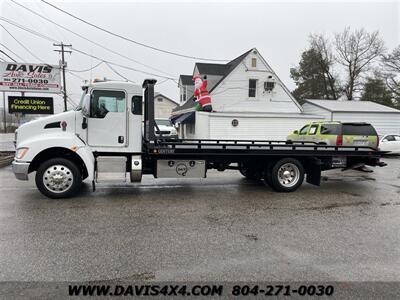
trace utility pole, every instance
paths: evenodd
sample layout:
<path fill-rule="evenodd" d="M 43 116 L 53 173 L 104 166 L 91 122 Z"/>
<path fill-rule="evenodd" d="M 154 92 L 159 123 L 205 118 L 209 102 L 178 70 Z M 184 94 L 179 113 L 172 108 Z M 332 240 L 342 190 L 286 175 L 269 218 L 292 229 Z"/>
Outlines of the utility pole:
<path fill-rule="evenodd" d="M 62 42 L 59 44 L 54 44 L 56 43 L 52 44 L 57 47 L 61 47 L 61 49 L 53 50 L 60 53 L 61 53 L 61 65 L 63 76 L 63 88 L 62 93 L 63 91 L 64 105 L 64 111 L 67 111 L 67 98 L 66 85 L 66 81 L 65 70 L 66 64 L 65 60 L 64 55 L 65 52 L 70 53 L 72 53 L 72 51 L 66 50 L 64 50 L 64 47 L 72 47 L 72 45 L 68 44 L 70 45 L 63 44 Z"/>
<path fill-rule="evenodd" d="M 6 111 L 6 95 L 4 91 L 3 92 L 3 104 L 4 108 L 3 106 L 4 112 L 3 110 L 4 122 L 3 120 L 4 124 L 4 133 L 7 133 L 7 125 L 6 116 L 7 118 Z"/>

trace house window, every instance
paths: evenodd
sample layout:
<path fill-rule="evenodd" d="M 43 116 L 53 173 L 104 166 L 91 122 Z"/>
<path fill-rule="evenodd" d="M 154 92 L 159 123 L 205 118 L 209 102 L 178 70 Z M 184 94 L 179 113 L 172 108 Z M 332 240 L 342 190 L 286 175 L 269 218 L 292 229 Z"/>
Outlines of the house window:
<path fill-rule="evenodd" d="M 181 101 L 186 101 L 187 93 L 187 89 L 185 86 L 183 89 L 183 100 Z"/>
<path fill-rule="evenodd" d="M 254 98 L 256 97 L 257 81 L 256 79 L 249 79 L 249 97 Z"/>
<path fill-rule="evenodd" d="M 163 98 L 159 97 L 157 98 L 158 102 L 162 102 L 163 100 Z"/>
<path fill-rule="evenodd" d="M 251 66 L 252 68 L 256 68 L 257 66 L 257 59 L 256 58 L 252 58 L 251 61 Z"/>

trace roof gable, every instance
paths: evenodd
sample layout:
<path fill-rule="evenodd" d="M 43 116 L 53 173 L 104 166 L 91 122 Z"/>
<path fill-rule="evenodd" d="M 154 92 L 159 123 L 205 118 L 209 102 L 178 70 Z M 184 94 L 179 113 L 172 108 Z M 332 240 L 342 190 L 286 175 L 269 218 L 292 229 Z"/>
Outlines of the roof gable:
<path fill-rule="evenodd" d="M 180 75 L 180 80 L 183 86 L 184 85 L 194 85 L 194 83 L 192 79 L 194 77 L 191 75 Z"/>
<path fill-rule="evenodd" d="M 225 80 L 227 76 L 233 72 L 236 68 L 252 51 L 256 51 L 258 56 L 260 57 L 263 63 L 274 75 L 279 83 L 290 98 L 293 102 L 298 107 L 300 111 L 304 111 L 303 110 L 302 106 L 298 103 L 289 90 L 283 83 L 277 75 L 261 55 L 256 48 L 252 48 L 234 59 L 225 64 L 216 64 L 196 63 L 195 70 L 197 65 L 200 74 L 212 74 L 206 72 L 202 73 L 201 70 L 206 71 L 216 71 L 217 69 L 222 72 L 224 69 L 224 73 L 222 76 L 209 91 L 211 93 Z M 195 106 L 192 95 L 184 104 L 173 109 L 173 112 L 190 109 Z M 212 75 L 217 75 L 216 73 Z"/>
<path fill-rule="evenodd" d="M 161 97 L 168 101 L 169 101 L 175 105 L 178 106 L 178 103 L 173 100 L 170 98 L 161 93 L 155 92 L 154 97 L 154 98 L 159 97 Z"/>

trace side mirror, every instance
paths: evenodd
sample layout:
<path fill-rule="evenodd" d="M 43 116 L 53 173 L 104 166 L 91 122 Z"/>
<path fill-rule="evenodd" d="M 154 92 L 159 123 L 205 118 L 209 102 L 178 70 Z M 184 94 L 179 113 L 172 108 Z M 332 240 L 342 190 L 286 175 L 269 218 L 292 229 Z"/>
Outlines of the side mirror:
<path fill-rule="evenodd" d="M 82 109 L 82 114 L 85 116 L 90 116 L 90 108 L 91 96 L 92 95 L 89 94 L 85 95 L 83 102 Z"/>
<path fill-rule="evenodd" d="M 293 134 L 298 135 L 299 133 L 299 131 L 298 130 L 294 130 L 293 133 Z"/>

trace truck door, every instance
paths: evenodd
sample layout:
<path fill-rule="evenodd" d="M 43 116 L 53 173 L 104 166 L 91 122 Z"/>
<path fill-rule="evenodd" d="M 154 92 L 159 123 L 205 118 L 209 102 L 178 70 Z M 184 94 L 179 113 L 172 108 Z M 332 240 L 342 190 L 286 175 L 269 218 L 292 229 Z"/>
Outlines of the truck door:
<path fill-rule="evenodd" d="M 127 97 L 125 91 L 111 90 L 103 90 L 97 89 L 92 91 L 91 100 L 91 108 L 90 117 L 88 118 L 87 141 L 90 146 L 101 147 L 126 147 L 128 142 L 127 139 Z"/>

